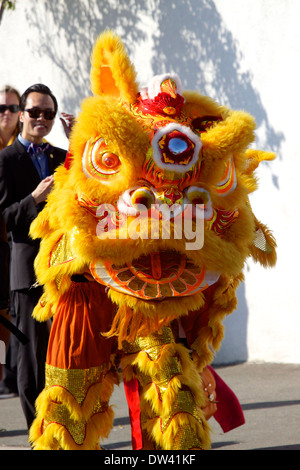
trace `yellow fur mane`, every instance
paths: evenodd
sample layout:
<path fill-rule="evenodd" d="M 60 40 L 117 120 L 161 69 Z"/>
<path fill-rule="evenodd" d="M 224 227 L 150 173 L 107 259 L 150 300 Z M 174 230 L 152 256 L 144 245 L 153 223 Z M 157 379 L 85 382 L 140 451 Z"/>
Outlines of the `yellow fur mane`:
<path fill-rule="evenodd" d="M 106 31 L 97 41 L 91 59 L 91 87 L 95 96 L 85 99 L 70 138 L 70 154 L 69 167 L 61 167 L 56 170 L 54 188 L 48 198 L 47 205 L 32 224 L 30 232 L 32 237 L 41 239 L 40 251 L 35 262 L 36 275 L 40 284 L 44 286 L 44 294 L 34 313 L 35 318 L 42 321 L 54 315 L 60 296 L 69 288 L 73 274 L 89 273 L 90 264 L 95 258 L 117 264 L 130 263 L 142 255 L 147 255 L 156 250 L 170 249 L 185 254 L 185 240 L 100 239 L 97 235 L 98 220 L 93 211 L 87 209 L 104 203 L 113 204 L 125 190 L 135 186 L 142 177 L 143 162 L 149 148 L 149 138 L 141 122 L 127 110 L 135 101 L 139 90 L 135 70 L 128 57 L 121 40 L 110 31 Z M 275 241 L 269 230 L 255 218 L 249 203 L 248 195 L 257 188 L 255 169 L 261 161 L 274 159 L 273 154 L 247 149 L 254 139 L 255 122 L 250 115 L 242 111 L 233 111 L 194 91 L 185 91 L 183 110 L 190 121 L 202 116 L 211 115 L 220 117 L 220 121 L 201 134 L 201 169 L 197 183 L 210 191 L 213 207 L 225 211 L 238 210 L 238 218 L 220 236 L 210 229 L 205 230 L 204 245 L 200 250 L 191 251 L 186 255 L 195 265 L 204 266 L 209 270 L 221 272 L 221 276 L 215 285 L 215 296 L 210 311 L 208 324 L 200 330 L 194 346 L 202 360 L 212 360 L 207 345 L 219 346 L 223 334 L 222 319 L 236 307 L 235 289 L 242 278 L 242 271 L 248 255 L 265 266 L 273 266 L 276 260 Z M 171 298 L 162 302 L 146 301 L 110 288 L 108 294 L 119 309 L 110 332 L 119 336 L 120 342 L 151 332 L 179 317 L 201 309 L 206 301 L 206 290 L 192 296 Z M 100 137 L 104 140 L 110 152 L 119 156 L 122 164 L 121 171 L 112 178 L 110 183 L 87 177 L 82 168 L 82 160 L 87 141 Z M 234 164 L 236 175 L 236 189 L 222 196 L 214 189 L 219 183 L 230 158 Z M 257 237 L 261 237 L 261 243 L 257 244 Z"/>

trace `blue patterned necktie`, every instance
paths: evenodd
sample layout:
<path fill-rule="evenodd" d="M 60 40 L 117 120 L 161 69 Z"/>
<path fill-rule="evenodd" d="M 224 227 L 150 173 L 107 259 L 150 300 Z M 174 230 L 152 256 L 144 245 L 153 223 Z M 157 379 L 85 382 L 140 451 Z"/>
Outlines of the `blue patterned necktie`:
<path fill-rule="evenodd" d="M 41 179 L 41 180 L 48 176 L 49 174 L 48 161 L 46 153 L 45 155 L 46 150 L 50 147 L 50 144 L 48 143 L 35 144 L 31 143 L 28 148 L 27 151 L 29 154 L 35 167 L 38 172 Z"/>

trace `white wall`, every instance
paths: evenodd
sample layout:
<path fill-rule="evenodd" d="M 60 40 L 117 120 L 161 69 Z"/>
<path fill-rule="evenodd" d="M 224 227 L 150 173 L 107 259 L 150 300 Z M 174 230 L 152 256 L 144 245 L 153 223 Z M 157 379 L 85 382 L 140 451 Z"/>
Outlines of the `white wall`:
<path fill-rule="evenodd" d="M 241 55 L 240 66 L 251 75 L 251 83 L 253 88 L 259 95 L 264 114 L 263 119 L 253 113 L 260 124 L 258 131 L 258 146 L 264 150 L 275 149 L 276 136 L 279 144 L 277 160 L 260 168 L 259 172 L 261 189 L 254 193 L 251 199 L 252 205 L 257 217 L 268 225 L 274 231 L 278 246 L 278 261 L 275 269 L 265 271 L 252 263 L 248 264 L 246 272 L 246 283 L 240 290 L 240 308 L 225 323 L 227 328 L 225 340 L 217 359 L 224 361 L 238 360 L 242 345 L 239 339 L 239 333 L 247 346 L 244 350 L 245 358 L 251 361 L 300 362 L 300 318 L 298 276 L 299 254 L 297 217 L 300 215 L 297 176 L 300 168 L 297 113 L 300 102 L 298 88 L 300 81 L 300 71 L 297 65 L 300 55 L 300 32 L 297 25 L 300 14 L 300 3 L 296 0 L 258 0 L 254 1 L 218 0 L 215 3 L 222 17 L 225 26 L 234 37 Z"/>
<path fill-rule="evenodd" d="M 114 29 L 123 39 L 137 70 L 140 83 L 144 85 L 153 74 L 174 71 L 180 75 L 185 88 L 196 89 L 215 98 L 223 104 L 250 112 L 256 119 L 258 129 L 256 147 L 277 152 L 278 157 L 275 162 L 263 164 L 259 170 L 260 188 L 251 198 L 252 206 L 257 217 L 274 231 L 278 244 L 278 262 L 275 269 L 265 270 L 249 261 L 245 269 L 246 283 L 238 290 L 239 308 L 225 321 L 226 333 L 223 345 L 216 358 L 217 364 L 245 361 L 264 361 L 300 363 L 300 350 L 298 337 L 300 332 L 298 275 L 299 257 L 297 219 L 299 215 L 297 181 L 300 166 L 298 134 L 298 120 L 300 71 L 298 65 L 300 53 L 300 34 L 298 26 L 300 15 L 300 0 L 147 0 L 100 1 L 90 0 L 17 0 L 16 11 L 5 12 L 0 28 L 0 84 L 9 83 L 21 91 L 36 82 L 46 83 L 58 98 L 60 111 L 76 113 L 83 97 L 89 94 L 89 57 L 95 38 L 107 27 Z M 66 148 L 67 143 L 58 120 L 50 136 L 51 142 Z"/>

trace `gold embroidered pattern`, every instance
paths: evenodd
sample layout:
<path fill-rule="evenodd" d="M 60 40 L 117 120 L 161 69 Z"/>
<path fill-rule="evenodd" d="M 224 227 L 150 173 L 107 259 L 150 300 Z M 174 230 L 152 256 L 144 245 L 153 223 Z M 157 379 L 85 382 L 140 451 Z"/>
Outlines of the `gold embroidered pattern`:
<path fill-rule="evenodd" d="M 76 258 L 76 252 L 75 248 L 76 244 L 76 235 L 80 232 L 76 226 L 69 232 L 63 234 L 56 245 L 55 249 L 51 252 L 50 259 L 50 266 L 56 266 L 63 263 L 71 261 Z"/>
<path fill-rule="evenodd" d="M 195 430 L 188 426 L 184 426 L 186 427 L 181 427 L 175 437 L 172 447 L 172 449 L 176 450 L 177 449 L 202 450 L 203 448 L 202 444 Z"/>
<path fill-rule="evenodd" d="M 196 406 L 194 398 L 190 390 L 180 390 L 178 393 L 176 402 L 174 402 L 170 413 L 166 418 L 161 418 L 161 429 L 163 433 L 164 433 L 169 425 L 176 414 L 181 413 L 187 413 L 195 417 L 201 424 L 203 415 L 199 411 Z"/>
<path fill-rule="evenodd" d="M 142 429 L 149 431 L 152 422 L 156 430 L 152 436 L 152 440 L 155 434 L 155 444 L 158 449 L 164 441 L 163 448 L 167 445 L 171 449 L 200 449 L 207 444 L 202 442 L 202 437 L 206 432 L 207 425 L 200 407 L 191 388 L 183 382 L 184 375 L 181 355 L 182 351 L 176 344 L 171 328 L 164 327 L 159 331 L 147 337 L 140 337 L 133 343 L 125 345 L 126 353 L 132 354 L 133 359 L 131 363 L 135 374 L 141 386 L 141 419 Z M 190 372 L 195 379 L 199 375 L 194 375 L 194 365 L 190 359 Z M 193 382 L 193 386 L 201 388 L 201 381 L 199 377 L 199 384 Z"/>
<path fill-rule="evenodd" d="M 50 365 L 46 365 L 46 384 L 45 389 L 48 390 L 53 387 L 57 387 L 63 389 L 74 397 L 79 405 L 82 406 L 89 390 L 91 386 L 100 382 L 103 378 L 107 368 L 106 366 L 95 367 L 88 369 L 61 369 Z M 83 444 L 86 436 L 86 431 L 87 421 L 83 417 L 80 419 L 73 419 L 67 406 L 58 399 L 56 401 L 52 400 L 50 410 L 43 421 L 43 431 L 50 423 L 56 423 L 61 425 L 67 429 L 77 445 Z M 101 401 L 100 396 L 93 404 L 90 416 L 94 416 L 95 414 L 105 412 L 108 408 L 108 401 Z"/>
<path fill-rule="evenodd" d="M 153 361 L 157 360 L 159 356 L 161 351 L 161 347 L 166 344 L 174 342 L 174 337 L 171 329 L 166 327 L 162 327 L 162 329 L 155 333 L 150 336 L 144 337 L 138 337 L 133 343 L 125 342 L 123 344 L 123 349 L 126 354 L 136 353 L 143 350 L 146 351 L 149 356 Z"/>
<path fill-rule="evenodd" d="M 74 420 L 70 418 L 70 414 L 67 409 L 63 404 L 59 404 L 53 403 L 51 407 L 51 416 L 45 418 L 43 422 L 43 432 L 50 423 L 56 423 L 60 424 L 66 428 L 69 432 L 76 444 L 80 445 L 83 444 L 86 432 L 86 421 L 84 420 L 78 421 L 80 420 Z"/>
<path fill-rule="evenodd" d="M 65 389 L 74 396 L 79 405 L 81 406 L 91 385 L 99 382 L 102 380 L 107 369 L 107 365 L 102 365 L 98 367 L 93 367 L 89 369 L 62 369 L 46 364 L 46 381 L 45 388 L 47 389 L 53 386 L 59 386 Z"/>
<path fill-rule="evenodd" d="M 76 226 L 70 231 L 62 235 L 53 251 L 51 252 L 50 257 L 49 263 L 50 267 L 60 265 L 65 263 L 70 262 L 76 259 L 75 241 L 76 234 L 80 233 L 79 232 Z M 64 274 L 59 274 L 56 278 L 56 284 L 58 291 L 62 281 L 63 275 Z"/>

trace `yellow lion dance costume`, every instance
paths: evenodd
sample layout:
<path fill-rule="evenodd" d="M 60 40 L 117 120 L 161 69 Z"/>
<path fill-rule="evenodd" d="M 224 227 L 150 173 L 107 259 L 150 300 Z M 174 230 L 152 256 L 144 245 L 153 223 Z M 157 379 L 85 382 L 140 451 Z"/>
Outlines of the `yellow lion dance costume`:
<path fill-rule="evenodd" d="M 223 337 L 222 319 L 236 308 L 236 290 L 242 279 L 245 260 L 250 256 L 264 266 L 274 266 L 276 258 L 275 242 L 269 230 L 254 217 L 247 195 L 256 189 L 255 169 L 261 161 L 274 159 L 273 154 L 248 148 L 254 138 L 255 122 L 246 112 L 233 111 L 196 92 L 183 90 L 178 76 L 170 74 L 154 77 L 147 88 L 139 89 L 134 68 L 129 59 L 121 40 L 110 31 L 105 31 L 97 40 L 91 58 L 91 83 L 93 95 L 85 100 L 70 138 L 70 149 L 65 165 L 56 170 L 54 187 L 43 210 L 32 224 L 31 236 L 42 240 L 35 266 L 39 283 L 44 286 L 44 293 L 34 312 L 36 320 L 45 321 L 53 317 L 48 350 L 45 388 L 37 400 L 37 415 L 29 434 L 34 449 L 52 449 L 83 450 L 100 449 L 99 442 L 109 434 L 113 421 L 113 412 L 109 402 L 114 385 L 118 383 L 118 370 L 122 370 L 134 430 L 133 449 L 210 449 L 210 431 L 205 410 L 207 402 L 201 373 L 211 363 Z"/>

